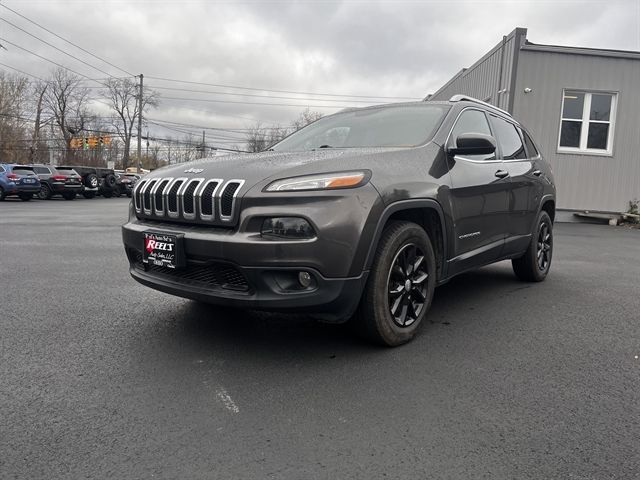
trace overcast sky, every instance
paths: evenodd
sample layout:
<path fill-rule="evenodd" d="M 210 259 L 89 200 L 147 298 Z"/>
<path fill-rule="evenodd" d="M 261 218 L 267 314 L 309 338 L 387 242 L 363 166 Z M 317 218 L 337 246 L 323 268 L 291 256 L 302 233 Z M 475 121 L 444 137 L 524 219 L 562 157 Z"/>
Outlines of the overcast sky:
<path fill-rule="evenodd" d="M 470 65 L 517 26 L 528 28 L 528 40 L 535 43 L 555 44 L 640 51 L 640 0 L 574 1 L 553 0 L 523 1 L 365 1 L 355 0 L 333 1 L 311 0 L 289 1 L 180 1 L 2 0 L 1 3 L 130 73 L 144 73 L 146 85 L 237 94 L 196 93 L 161 89 L 161 107 L 149 114 L 150 118 L 217 127 L 243 127 L 259 119 L 263 124 L 288 123 L 306 106 L 327 114 L 345 106 L 365 105 L 351 100 L 384 102 L 380 97 L 402 97 L 421 98 L 438 88 L 460 69 Z M 92 78 L 105 78 L 103 74 L 59 52 L 4 22 L 0 22 L 0 37 Z M 117 77 L 126 74 L 69 45 L 0 6 L 0 17 Z M 44 77 L 55 66 L 0 40 L 8 50 L 0 50 L 0 62 L 38 76 Z M 174 100 L 169 97 L 246 102 L 293 104 L 301 106 L 278 106 Z M 264 90 L 257 91 L 160 81 L 150 76 Z M 267 89 L 340 95 L 372 95 L 370 99 L 271 92 Z M 86 81 L 87 85 L 98 88 L 99 83 Z M 243 93 L 265 97 L 238 96 Z M 165 135 L 177 134 L 163 129 Z"/>

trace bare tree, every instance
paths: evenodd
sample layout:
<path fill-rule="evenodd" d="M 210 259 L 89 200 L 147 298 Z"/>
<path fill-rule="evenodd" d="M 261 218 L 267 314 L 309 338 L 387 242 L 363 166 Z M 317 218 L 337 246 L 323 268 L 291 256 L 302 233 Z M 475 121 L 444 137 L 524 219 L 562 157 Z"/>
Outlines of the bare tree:
<path fill-rule="evenodd" d="M 124 144 L 124 150 L 122 163 L 124 169 L 130 164 L 130 149 L 134 126 L 136 125 L 140 114 L 138 98 L 139 90 L 138 84 L 129 78 L 111 78 L 106 82 L 107 90 L 107 97 L 112 109 L 117 113 L 117 118 L 114 124 L 118 135 L 122 140 Z M 155 91 L 145 88 L 144 87 L 143 92 L 142 109 L 143 113 L 150 108 L 158 106 L 159 100 L 159 94 Z"/>
<path fill-rule="evenodd" d="M 66 151 L 66 161 L 73 162 L 74 153 L 71 149 L 71 140 L 74 135 L 83 131 L 90 116 L 87 107 L 90 100 L 88 88 L 83 86 L 81 78 L 60 67 L 51 74 L 49 85 L 44 94 L 43 100 L 46 109 L 52 116 L 63 137 Z"/>
<path fill-rule="evenodd" d="M 260 152 L 265 150 L 268 146 L 267 139 L 267 130 L 261 126 L 260 122 L 256 122 L 256 124 L 252 127 L 250 127 L 245 135 L 246 141 L 246 147 L 247 151 L 252 152 Z"/>
<path fill-rule="evenodd" d="M 301 112 L 297 119 L 293 121 L 292 125 L 294 130 L 292 131 L 296 131 L 318 120 L 323 117 L 322 113 L 315 111 L 311 111 L 308 106 L 304 111 Z"/>
<path fill-rule="evenodd" d="M 268 127 L 263 127 L 259 121 L 253 126 L 248 128 L 245 138 L 247 151 L 252 152 L 259 152 L 267 149 L 280 141 L 292 133 L 321 118 L 323 115 L 319 112 L 315 112 L 307 108 L 295 119 L 289 127 L 284 127 L 278 124 Z"/>
<path fill-rule="evenodd" d="M 28 158 L 27 151 L 28 143 L 24 142 L 26 131 L 27 120 L 25 106 L 28 88 L 28 78 L 14 74 L 6 74 L 0 71 L 0 157 L 3 161 L 10 162 L 22 162 Z"/>
<path fill-rule="evenodd" d="M 35 116 L 30 153 L 30 163 L 34 163 L 38 161 L 38 150 L 40 143 L 40 131 L 42 124 L 41 119 L 44 106 L 43 104 L 44 96 L 48 86 L 47 82 L 39 81 L 34 84 L 32 88 L 32 94 L 35 100 Z"/>

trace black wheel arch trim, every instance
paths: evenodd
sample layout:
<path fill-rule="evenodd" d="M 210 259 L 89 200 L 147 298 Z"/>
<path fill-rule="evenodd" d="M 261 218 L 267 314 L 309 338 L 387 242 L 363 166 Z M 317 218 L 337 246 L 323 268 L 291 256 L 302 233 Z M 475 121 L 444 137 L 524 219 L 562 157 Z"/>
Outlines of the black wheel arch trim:
<path fill-rule="evenodd" d="M 555 223 L 555 205 L 556 201 L 555 196 L 554 194 L 545 194 L 547 195 L 543 195 L 540 201 L 538 206 L 538 210 L 536 216 L 536 220 L 543 208 L 544 204 L 551 200 L 552 201 L 554 202 L 554 215 L 552 219 L 552 223 Z"/>
<path fill-rule="evenodd" d="M 436 200 L 430 199 L 412 199 L 410 200 L 402 200 L 391 204 L 385 207 L 377 223 L 376 229 L 368 250 L 364 267 L 364 270 L 369 270 L 372 266 L 376 251 L 385 226 L 390 217 L 395 213 L 405 210 L 418 209 L 429 209 L 435 212 L 438 216 L 442 232 L 443 263 L 441 267 L 440 277 L 438 281 L 447 277 L 448 243 L 448 234 L 445 221 L 445 216 L 442 207 Z"/>

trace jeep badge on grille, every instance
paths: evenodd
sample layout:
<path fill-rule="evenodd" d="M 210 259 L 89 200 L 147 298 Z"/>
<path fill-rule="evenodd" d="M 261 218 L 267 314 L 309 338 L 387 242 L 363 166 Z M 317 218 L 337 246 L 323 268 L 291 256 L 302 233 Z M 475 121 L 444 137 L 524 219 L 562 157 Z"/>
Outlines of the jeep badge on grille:
<path fill-rule="evenodd" d="M 189 173 L 198 174 L 204 171 L 204 169 L 190 168 L 186 170 L 184 170 L 184 173 Z"/>

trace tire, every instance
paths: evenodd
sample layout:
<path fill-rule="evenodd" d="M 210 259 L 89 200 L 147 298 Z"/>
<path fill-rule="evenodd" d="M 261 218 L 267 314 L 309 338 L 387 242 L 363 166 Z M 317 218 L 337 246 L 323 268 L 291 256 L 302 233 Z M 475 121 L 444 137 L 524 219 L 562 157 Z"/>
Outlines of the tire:
<path fill-rule="evenodd" d="M 34 194 L 28 193 L 21 193 L 20 195 L 19 193 L 19 198 L 23 201 L 29 201 L 32 199 L 33 195 Z"/>
<path fill-rule="evenodd" d="M 392 222 L 385 228 L 377 248 L 373 266 L 355 319 L 355 323 L 360 333 L 377 343 L 388 346 L 398 346 L 411 340 L 426 316 L 432 301 L 436 280 L 436 263 L 431 241 L 425 230 L 415 223 L 404 221 Z"/>
<path fill-rule="evenodd" d="M 43 200 L 47 200 L 51 199 L 52 195 L 52 193 L 50 187 L 45 183 L 44 182 L 41 186 L 41 190 L 39 191 L 37 195 L 39 199 Z"/>
<path fill-rule="evenodd" d="M 64 199 L 67 200 L 73 200 L 76 198 L 76 194 L 75 192 L 71 192 L 69 193 L 64 193 L 62 194 Z"/>
<path fill-rule="evenodd" d="M 88 199 L 92 199 L 96 196 L 95 192 L 83 192 L 83 194 L 84 198 Z"/>
<path fill-rule="evenodd" d="M 0 201 L 4 201 L 6 197 L 6 195 L 4 190 L 1 186 L 0 189 Z"/>
<path fill-rule="evenodd" d="M 545 279 L 549 271 L 551 263 L 553 251 L 553 224 L 550 217 L 546 211 L 541 211 L 537 219 L 531 241 L 527 250 L 522 257 L 512 260 L 512 264 L 515 275 L 521 280 L 529 282 L 539 282 Z"/>
<path fill-rule="evenodd" d="M 114 174 L 109 173 L 105 176 L 104 181 L 104 185 L 108 188 L 113 190 L 116 186 L 117 180 Z"/>
<path fill-rule="evenodd" d="M 87 175 L 86 175 L 83 183 L 84 183 L 85 187 L 90 188 L 97 188 L 99 184 L 98 178 L 96 174 L 92 173 L 91 173 Z"/>

